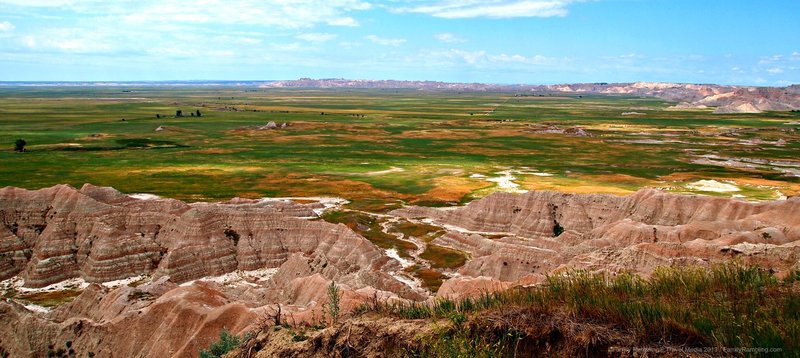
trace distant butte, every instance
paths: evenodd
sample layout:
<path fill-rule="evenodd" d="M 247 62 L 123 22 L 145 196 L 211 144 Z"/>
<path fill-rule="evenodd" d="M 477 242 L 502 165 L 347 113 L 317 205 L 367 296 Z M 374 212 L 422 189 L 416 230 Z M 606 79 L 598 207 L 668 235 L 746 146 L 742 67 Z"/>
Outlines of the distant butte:
<path fill-rule="evenodd" d="M 322 79 L 300 78 L 295 80 L 237 81 L 151 81 L 99 82 L 0 82 L 0 86 L 125 86 L 129 85 L 152 86 L 203 86 L 210 85 L 243 86 L 267 88 L 319 88 L 382 89 L 399 89 L 441 91 L 509 92 L 518 95 L 579 94 L 622 95 L 658 98 L 678 103 L 670 109 L 684 110 L 714 108 L 714 113 L 719 114 L 744 113 L 758 113 L 766 111 L 792 111 L 800 110 L 800 83 L 784 87 L 772 87 L 654 82 L 557 84 L 551 85 L 458 83 L 433 81 L 395 80 L 365 80 L 334 78 Z"/>
<path fill-rule="evenodd" d="M 656 82 L 616 83 L 589 83 L 546 85 L 531 85 L 515 84 L 511 85 L 470 83 L 453 83 L 430 81 L 366 80 L 332 79 L 314 79 L 305 78 L 297 80 L 276 81 L 260 84 L 262 88 L 358 88 L 381 89 L 401 89 L 516 92 L 523 95 L 530 92 L 537 93 L 564 93 L 628 95 L 658 98 L 679 103 L 673 109 L 700 109 L 710 107 L 716 107 L 715 113 L 759 113 L 765 111 L 787 111 L 800 109 L 800 85 L 793 85 L 785 87 L 762 87 L 703 84 L 660 83 Z"/>

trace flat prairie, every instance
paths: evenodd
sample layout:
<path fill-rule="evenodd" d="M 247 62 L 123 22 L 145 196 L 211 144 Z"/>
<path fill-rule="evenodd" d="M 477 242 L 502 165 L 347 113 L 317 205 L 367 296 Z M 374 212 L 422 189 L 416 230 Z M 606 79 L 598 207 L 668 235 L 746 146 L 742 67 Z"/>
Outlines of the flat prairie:
<path fill-rule="evenodd" d="M 650 98 L 542 93 L 538 96 L 517 96 L 513 93 L 458 92 L 401 90 L 269 89 L 250 87 L 6 87 L 0 88 L 0 171 L 0 185 L 34 189 L 64 183 L 78 187 L 87 182 L 114 187 L 127 193 L 150 193 L 189 201 L 288 196 L 338 195 L 351 201 L 350 208 L 383 211 L 405 203 L 441 206 L 463 203 L 496 191 L 551 190 L 585 193 L 627 194 L 643 187 L 657 187 L 672 191 L 763 200 L 800 194 L 800 114 L 785 112 L 754 114 L 712 114 L 712 110 L 667 110 L 673 103 Z M 14 141 L 20 137 L 27 142 L 25 154 L 13 152 Z"/>

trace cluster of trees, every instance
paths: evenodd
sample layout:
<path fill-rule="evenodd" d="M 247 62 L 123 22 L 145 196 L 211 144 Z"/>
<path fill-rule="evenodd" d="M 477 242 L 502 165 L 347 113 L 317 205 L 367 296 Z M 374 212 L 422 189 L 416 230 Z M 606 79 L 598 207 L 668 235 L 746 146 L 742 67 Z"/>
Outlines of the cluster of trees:
<path fill-rule="evenodd" d="M 200 110 L 197 110 L 193 112 L 190 112 L 190 116 L 193 117 L 200 117 L 202 116 L 202 112 L 201 114 Z M 182 110 L 176 110 L 175 117 L 175 118 L 184 117 L 184 114 Z M 162 117 L 162 115 L 160 114 L 156 114 L 156 119 L 161 119 Z"/>
<path fill-rule="evenodd" d="M 201 117 L 202 115 L 200 111 L 198 110 L 194 111 L 196 112 L 190 112 L 190 115 L 193 117 Z M 183 111 L 181 110 L 176 110 L 175 118 L 176 117 L 184 117 Z M 158 114 L 157 113 L 156 118 L 161 118 L 160 114 Z"/>

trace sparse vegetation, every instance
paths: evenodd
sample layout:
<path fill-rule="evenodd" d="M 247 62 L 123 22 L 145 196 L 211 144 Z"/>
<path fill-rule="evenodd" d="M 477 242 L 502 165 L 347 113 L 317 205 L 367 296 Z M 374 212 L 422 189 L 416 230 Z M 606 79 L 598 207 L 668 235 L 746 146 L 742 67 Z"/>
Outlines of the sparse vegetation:
<path fill-rule="evenodd" d="M 200 351 L 200 358 L 219 358 L 236 348 L 241 344 L 241 340 L 238 336 L 230 334 L 224 327 L 220 333 L 219 340 L 211 343 L 209 349 Z"/>
<path fill-rule="evenodd" d="M 345 224 L 351 229 L 357 232 L 376 245 L 384 249 L 396 249 L 401 257 L 410 257 L 408 251 L 416 250 L 417 246 L 410 242 L 401 240 L 394 236 L 384 232 L 381 226 L 381 222 L 376 218 L 367 214 L 353 211 L 329 211 L 323 214 L 322 219 L 328 222 Z"/>
<path fill-rule="evenodd" d="M 305 333 L 299 332 L 293 332 L 292 340 L 295 342 L 301 342 L 306 340 L 309 338 Z"/>
<path fill-rule="evenodd" d="M 649 280 L 625 273 L 614 275 L 574 271 L 548 277 L 545 284 L 537 287 L 487 294 L 458 301 L 441 299 L 432 304 L 414 303 L 403 305 L 385 305 L 378 310 L 407 319 L 452 318 L 454 314 L 471 315 L 468 329 L 446 329 L 426 344 L 426 348 L 413 355 L 428 356 L 452 356 L 458 352 L 484 352 L 494 354 L 508 351 L 517 340 L 539 340 L 523 333 L 541 331 L 541 326 L 555 317 L 602 330 L 620 330 L 639 346 L 661 346 L 668 345 L 727 348 L 746 347 L 764 347 L 777 349 L 783 352 L 793 352 L 800 348 L 800 294 L 797 288 L 800 271 L 794 271 L 781 281 L 765 269 L 729 263 L 712 267 L 658 268 Z M 603 337 L 599 335 L 591 344 L 603 348 Z M 486 317 L 493 317 L 501 321 L 487 322 Z M 539 325 L 539 329 L 533 329 L 531 325 Z"/>
<path fill-rule="evenodd" d="M 626 194 L 644 186 L 668 186 L 683 190 L 685 183 L 699 179 L 733 180 L 748 179 L 753 185 L 738 185 L 746 198 L 763 199 L 774 198 L 776 189 L 788 196 L 800 194 L 800 182 L 767 165 L 749 169 L 697 163 L 699 153 L 713 151 L 721 158 L 750 158 L 767 161 L 786 160 L 796 157 L 800 135 L 795 126 L 785 124 L 796 119 L 796 114 L 771 112 L 731 116 L 712 115 L 710 111 L 664 111 L 671 103 L 649 98 L 586 96 L 579 102 L 568 96 L 516 97 L 508 93 L 474 93 L 361 90 L 325 90 L 275 89 L 267 92 L 238 87 L 149 88 L 136 94 L 148 100 L 119 103 L 64 98 L 64 87 L 25 88 L 9 86 L 1 90 L 0 107 L 4 109 L 0 133 L 9 150 L 0 152 L 0 162 L 5 163 L 0 185 L 34 189 L 60 184 L 102 183 L 128 193 L 146 192 L 189 201 L 276 196 L 339 196 L 352 201 L 348 207 L 381 213 L 406 203 L 428 204 L 465 202 L 487 194 L 491 183 L 470 174 L 494 175 L 499 169 L 534 165 L 534 170 L 554 174 L 548 178 L 516 174 L 521 189 L 581 190 L 587 192 Z M 538 125 L 568 128 L 579 126 L 598 135 L 590 138 L 534 133 Z M 103 98 L 108 88 L 72 88 L 69 98 Z M 281 131 L 256 131 L 249 129 L 270 122 L 296 124 Z M 10 145 L 24 135 L 26 155 L 15 155 Z M 631 108 L 648 108 L 648 116 L 619 116 L 623 112 Z M 154 133 L 156 113 L 169 126 L 169 130 Z M 393 167 L 404 169 L 379 175 L 366 175 Z M 178 106 L 183 106 L 181 117 L 173 118 Z M 197 109 L 201 115 L 215 120 L 197 120 Z M 496 108 L 486 103 L 504 103 Z M 763 145 L 749 145 L 759 139 Z"/>
<path fill-rule="evenodd" d="M 66 290 L 26 293 L 20 293 L 16 291 L 8 292 L 7 295 L 14 295 L 14 298 L 20 301 L 48 308 L 58 307 L 59 305 L 73 301 L 82 291 L 78 290 L 68 289 Z"/>
<path fill-rule="evenodd" d="M 432 244 L 429 244 L 420 256 L 422 258 L 431 262 L 431 266 L 435 268 L 453 269 L 462 266 L 466 261 L 466 256 L 462 253 L 458 251 L 441 246 Z"/>
<path fill-rule="evenodd" d="M 414 237 L 428 242 L 434 239 L 444 233 L 444 230 L 440 227 L 428 224 L 419 223 L 403 220 L 391 226 L 392 231 L 401 233 L 406 237 Z"/>
<path fill-rule="evenodd" d="M 338 323 L 340 311 L 341 310 L 340 303 L 341 295 L 339 287 L 335 281 L 331 281 L 327 289 L 328 302 L 326 306 L 326 310 L 331 320 L 331 325 L 335 325 Z"/>
<path fill-rule="evenodd" d="M 433 269 L 425 268 L 419 265 L 414 265 L 405 269 L 405 271 L 411 273 L 422 281 L 422 286 L 432 292 L 437 292 L 446 277 L 442 273 L 438 271 Z"/>
<path fill-rule="evenodd" d="M 60 358 L 76 357 L 76 352 L 72 346 L 72 341 L 66 341 L 63 347 L 57 347 L 53 344 L 49 344 L 48 347 L 47 357 Z M 92 352 L 89 357 L 95 356 Z"/>

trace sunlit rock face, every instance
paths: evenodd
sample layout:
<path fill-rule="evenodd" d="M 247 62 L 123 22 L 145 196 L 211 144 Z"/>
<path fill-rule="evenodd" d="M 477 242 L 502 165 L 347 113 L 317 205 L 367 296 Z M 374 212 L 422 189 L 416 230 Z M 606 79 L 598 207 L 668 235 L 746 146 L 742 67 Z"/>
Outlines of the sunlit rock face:
<path fill-rule="evenodd" d="M 521 285 L 538 285 L 548 276 L 571 268 L 616 272 L 631 271 L 647 276 L 658 266 L 707 265 L 735 258 L 745 263 L 770 268 L 781 274 L 798 265 L 800 258 L 800 197 L 771 202 L 750 202 L 732 199 L 670 194 L 646 188 L 628 196 L 570 194 L 542 191 L 519 194 L 497 193 L 458 208 L 407 207 L 393 211 L 388 216 L 442 227 L 444 232 L 429 243 L 466 253 L 466 263 L 453 271 L 436 294 L 399 281 L 394 277 L 402 265 L 348 227 L 311 219 L 320 211 L 321 203 L 301 204 L 289 201 L 236 199 L 223 203 L 190 203 L 144 195 L 125 195 L 113 189 L 86 185 L 79 190 L 63 185 L 32 191 L 14 188 L 0 188 L 0 278 L 20 282 L 19 290 L 32 290 L 53 284 L 65 286 L 35 292 L 62 292 L 69 280 L 83 282 L 76 299 L 49 310 L 11 300 L 0 301 L 0 352 L 16 356 L 42 356 L 68 342 L 75 351 L 99 356 L 192 357 L 216 339 L 222 327 L 237 335 L 273 323 L 279 306 L 283 322 L 315 324 L 323 320 L 331 281 L 340 284 L 343 313 L 365 303 L 472 297 Z"/>
<path fill-rule="evenodd" d="M 75 277 L 91 282 L 105 282 L 145 274 L 156 277 L 167 276 L 176 283 L 234 271 L 281 266 L 294 252 L 326 257 L 327 271 L 343 276 L 361 271 L 378 272 L 386 265 L 395 265 L 368 241 L 343 226 L 297 218 L 313 216 L 313 210 L 301 204 L 244 202 L 219 204 L 201 203 L 189 204 L 169 199 L 154 199 L 142 200 L 122 194 L 112 189 L 86 185 L 80 190 L 62 185 L 36 191 L 8 188 L 0 189 L 0 216 L 5 224 L 0 226 L 0 254 L 5 257 L 0 268 L 0 280 L 18 275 L 25 280 L 25 287 L 40 287 Z"/>
<path fill-rule="evenodd" d="M 647 275 L 657 266 L 685 264 L 707 264 L 736 257 L 746 262 L 785 271 L 797 265 L 800 258 L 800 198 L 770 202 L 750 202 L 732 199 L 671 194 L 646 188 L 626 197 L 606 195 L 580 195 L 541 191 L 518 194 L 497 193 L 454 210 L 420 207 L 408 207 L 396 210 L 392 214 L 412 219 L 421 219 L 447 227 L 450 231 L 432 242 L 469 253 L 472 257 L 458 272 L 469 277 L 486 276 L 507 281 L 526 279 L 568 268 L 587 268 L 595 270 L 632 271 Z"/>

